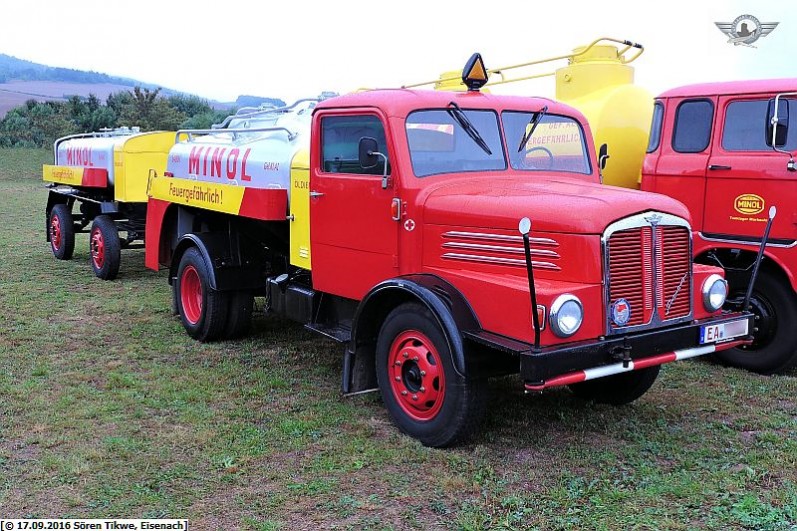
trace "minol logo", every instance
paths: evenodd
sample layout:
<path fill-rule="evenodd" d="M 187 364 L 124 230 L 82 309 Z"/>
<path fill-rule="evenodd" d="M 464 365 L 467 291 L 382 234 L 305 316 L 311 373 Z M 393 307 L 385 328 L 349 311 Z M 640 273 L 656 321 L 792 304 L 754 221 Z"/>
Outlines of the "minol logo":
<path fill-rule="evenodd" d="M 765 202 L 763 198 L 754 194 L 742 194 L 735 199 L 734 203 L 734 207 L 737 212 L 744 214 L 757 214 L 763 211 L 765 206 Z"/>

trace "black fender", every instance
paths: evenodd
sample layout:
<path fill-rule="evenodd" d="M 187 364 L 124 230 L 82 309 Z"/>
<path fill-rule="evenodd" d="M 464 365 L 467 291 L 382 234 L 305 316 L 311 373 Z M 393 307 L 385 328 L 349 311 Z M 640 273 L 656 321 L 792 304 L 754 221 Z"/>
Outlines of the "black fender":
<path fill-rule="evenodd" d="M 176 278 L 180 261 L 185 251 L 192 247 L 196 247 L 202 255 L 210 275 L 209 281 L 211 289 L 220 291 L 233 290 L 254 290 L 266 287 L 264 266 L 265 262 L 255 251 L 247 250 L 245 246 L 234 243 L 227 232 L 204 232 L 202 233 L 187 233 L 181 236 L 174 251 L 170 267 L 169 280 L 170 285 Z"/>
<path fill-rule="evenodd" d="M 378 334 L 382 324 L 391 310 L 404 302 L 417 302 L 427 307 L 446 336 L 454 368 L 459 375 L 468 378 L 468 369 L 462 330 L 477 330 L 481 328 L 472 308 L 460 291 L 442 278 L 428 274 L 417 274 L 386 280 L 375 286 L 361 301 L 354 315 L 351 339 L 346 351 L 343 379 L 343 393 L 349 393 L 375 387 L 375 347 Z"/>

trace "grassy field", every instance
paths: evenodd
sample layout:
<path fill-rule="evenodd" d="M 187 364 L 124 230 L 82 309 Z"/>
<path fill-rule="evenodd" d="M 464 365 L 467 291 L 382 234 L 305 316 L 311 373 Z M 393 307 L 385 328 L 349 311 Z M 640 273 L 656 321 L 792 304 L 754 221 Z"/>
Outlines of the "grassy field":
<path fill-rule="evenodd" d="M 195 529 L 686 529 L 793 529 L 797 524 L 797 373 L 768 378 L 703 362 L 684 362 L 666 366 L 654 388 L 636 403 L 621 408 L 581 403 L 565 389 L 524 396 L 517 378 L 494 381 L 489 416 L 483 432 L 469 445 L 445 451 L 428 449 L 397 433 L 375 395 L 340 397 L 341 349 L 289 322 L 258 315 L 253 336 L 245 340 L 204 345 L 189 339 L 172 313 L 165 275 L 144 269 L 142 250 L 125 251 L 118 281 L 98 281 L 89 269 L 87 236 L 79 235 L 73 261 L 54 261 L 43 235 L 46 194 L 40 182 L 40 165 L 48 160 L 49 151 L 0 151 L 0 517 L 177 517 L 190 519 Z"/>

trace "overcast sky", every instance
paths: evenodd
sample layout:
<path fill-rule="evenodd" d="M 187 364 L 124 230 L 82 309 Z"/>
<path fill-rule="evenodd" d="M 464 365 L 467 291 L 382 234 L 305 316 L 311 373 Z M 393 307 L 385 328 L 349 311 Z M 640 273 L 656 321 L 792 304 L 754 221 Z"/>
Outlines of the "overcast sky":
<path fill-rule="evenodd" d="M 488 68 L 558 55 L 602 35 L 642 42 L 647 50 L 635 64 L 637 82 L 656 93 L 675 86 L 703 81 L 797 76 L 797 4 L 794 0 L 746 1 L 671 0 L 664 2 L 619 1 L 577 2 L 572 0 L 457 2 L 445 0 L 360 1 L 340 0 L 329 2 L 226 0 L 222 2 L 77 0 L 60 1 L 12 0 L 3 2 L 0 29 L 0 53 L 50 65 L 102 72 L 137 79 L 227 102 L 242 94 L 279 97 L 286 100 L 318 95 L 323 90 L 346 92 L 362 87 L 391 87 L 436 78 L 442 71 L 460 69 L 473 51 L 481 52 Z M 743 14 L 753 15 L 763 22 L 781 22 L 771 35 L 757 40 L 755 49 L 728 44 L 713 22 L 729 22 Z M 500 92 L 553 95 L 553 83 L 551 79 L 503 88 Z"/>

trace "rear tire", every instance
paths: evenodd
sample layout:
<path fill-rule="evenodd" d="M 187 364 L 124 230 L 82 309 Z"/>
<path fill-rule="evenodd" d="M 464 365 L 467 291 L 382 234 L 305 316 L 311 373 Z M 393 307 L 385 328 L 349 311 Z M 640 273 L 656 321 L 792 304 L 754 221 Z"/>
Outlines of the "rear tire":
<path fill-rule="evenodd" d="M 229 308 L 227 314 L 227 322 L 224 334 L 225 339 L 235 339 L 245 336 L 250 331 L 254 302 L 254 298 L 252 292 L 247 290 L 232 292 L 229 297 Z"/>
<path fill-rule="evenodd" d="M 61 203 L 53 206 L 48 221 L 49 240 L 53 254 L 58 260 L 68 260 L 72 258 L 74 250 L 75 235 L 73 218 L 70 207 L 65 204 Z"/>
<path fill-rule="evenodd" d="M 772 374 L 782 372 L 794 366 L 797 362 L 797 336 L 794 332 L 794 323 L 797 323 L 797 296 L 789 283 L 780 280 L 770 273 L 761 271 L 754 287 L 751 299 L 752 310 L 756 317 L 755 326 L 759 331 L 753 331 L 754 343 L 747 347 L 730 349 L 716 353 L 715 357 L 725 364 L 763 374 Z M 747 285 L 740 282 L 732 288 L 732 297 L 743 298 Z"/>
<path fill-rule="evenodd" d="M 108 215 L 100 215 L 95 218 L 92 224 L 89 237 L 90 253 L 90 264 L 97 277 L 104 280 L 112 280 L 117 277 L 121 260 L 121 250 L 118 230 L 114 221 Z"/>
<path fill-rule="evenodd" d="M 660 365 L 618 374 L 574 384 L 569 386 L 572 392 L 581 399 L 618 406 L 632 402 L 647 392 L 656 380 L 660 370 Z"/>
<path fill-rule="evenodd" d="M 177 273 L 175 292 L 178 310 L 183 325 L 190 337 L 203 342 L 208 342 L 218 339 L 224 331 L 227 320 L 226 311 L 228 307 L 228 293 L 215 290 L 210 287 L 210 278 L 207 266 L 199 250 L 194 246 L 185 251 L 180 261 Z"/>
<path fill-rule="evenodd" d="M 415 303 L 405 303 L 394 309 L 386 318 L 378 335 L 376 353 L 376 373 L 383 401 L 396 426 L 404 433 L 431 447 L 448 447 L 466 439 L 480 426 L 486 407 L 487 388 L 485 379 L 469 379 L 459 375 L 455 370 L 445 334 L 436 323 L 436 319 L 427 308 Z"/>

